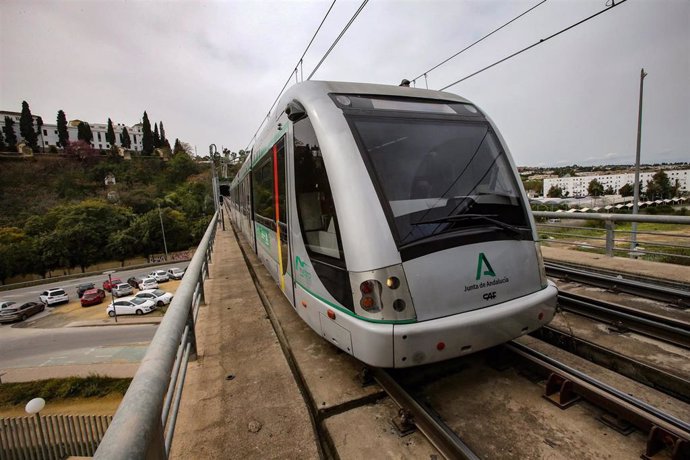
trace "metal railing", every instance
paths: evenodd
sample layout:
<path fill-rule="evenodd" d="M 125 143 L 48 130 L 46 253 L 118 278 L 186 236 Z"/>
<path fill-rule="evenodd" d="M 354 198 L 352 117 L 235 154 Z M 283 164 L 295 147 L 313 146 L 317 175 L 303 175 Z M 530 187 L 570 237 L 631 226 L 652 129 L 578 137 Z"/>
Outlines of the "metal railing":
<path fill-rule="evenodd" d="M 109 425 L 112 417 L 108 415 L 46 415 L 48 416 L 0 418 L 0 458 L 11 460 L 58 460 L 72 456 L 92 456 Z"/>
<path fill-rule="evenodd" d="M 585 250 L 592 250 L 605 253 L 609 257 L 617 255 L 679 263 L 686 265 L 690 264 L 690 233 L 682 233 L 671 231 L 628 230 L 615 227 L 617 223 L 630 222 L 660 224 L 690 225 L 690 217 L 686 216 L 577 213 L 533 211 L 541 241 L 545 243 L 575 246 Z M 590 221 L 604 223 L 604 228 L 582 226 L 566 225 L 561 222 L 570 219 Z M 539 222 L 545 218 L 547 222 Z"/>
<path fill-rule="evenodd" d="M 196 358 L 195 325 L 200 305 L 204 300 L 203 284 L 209 273 L 208 268 L 211 258 L 219 215 L 216 211 L 191 261 L 168 309 L 154 336 L 140 365 L 107 431 L 94 455 L 98 459 L 167 459 L 170 451 L 188 363 Z"/>

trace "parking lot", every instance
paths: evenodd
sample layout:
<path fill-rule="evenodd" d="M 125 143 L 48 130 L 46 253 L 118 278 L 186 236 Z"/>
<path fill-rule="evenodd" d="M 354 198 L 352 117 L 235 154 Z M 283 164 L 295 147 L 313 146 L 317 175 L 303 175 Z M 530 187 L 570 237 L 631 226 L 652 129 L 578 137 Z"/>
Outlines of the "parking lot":
<path fill-rule="evenodd" d="M 46 307 L 44 311 L 34 315 L 23 321 L 19 321 L 14 323 L 0 324 L 0 329 L 9 327 L 18 328 L 40 328 L 44 329 L 77 326 L 100 325 L 116 324 L 115 318 L 109 317 L 106 311 L 107 306 L 112 302 L 111 294 L 106 291 L 106 296 L 100 304 L 86 307 L 82 307 L 75 287 L 82 283 L 93 282 L 98 289 L 107 278 L 103 275 L 93 275 L 78 279 L 74 279 L 63 282 L 53 282 L 43 285 L 0 292 L 0 299 L 14 301 L 18 304 L 31 301 L 38 301 L 38 296 L 43 290 L 54 287 L 59 287 L 65 289 L 69 296 L 69 302 Z M 187 262 L 183 263 L 169 264 L 135 270 L 127 270 L 115 273 L 111 276 L 120 278 L 124 283 L 130 276 L 137 276 L 157 269 L 166 270 L 171 267 L 186 268 Z M 167 307 L 161 307 L 152 312 L 142 316 L 130 315 L 118 315 L 117 322 L 125 324 L 135 322 L 160 320 Z M 180 284 L 180 280 L 172 280 L 159 283 L 159 289 L 174 294 Z M 135 288 L 134 295 L 139 291 Z"/>

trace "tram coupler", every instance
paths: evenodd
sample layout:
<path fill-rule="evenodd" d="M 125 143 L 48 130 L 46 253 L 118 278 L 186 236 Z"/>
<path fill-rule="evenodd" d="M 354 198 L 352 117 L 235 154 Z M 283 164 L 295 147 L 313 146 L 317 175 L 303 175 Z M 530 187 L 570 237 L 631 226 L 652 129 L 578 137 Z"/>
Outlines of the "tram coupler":
<path fill-rule="evenodd" d="M 365 366 L 361 370 L 361 371 L 357 373 L 357 378 L 360 383 L 362 388 L 364 388 L 375 384 L 375 380 L 372 373 L 370 368 Z"/>
<path fill-rule="evenodd" d="M 400 408 L 398 412 L 398 416 L 391 420 L 393 425 L 397 432 L 399 437 L 403 437 L 413 433 L 416 431 L 416 426 L 412 414 L 406 409 Z"/>
<path fill-rule="evenodd" d="M 574 392 L 572 381 L 569 380 L 555 373 L 551 373 L 546 383 L 544 394 L 542 396 L 548 401 L 552 403 L 561 409 L 566 409 L 582 398 Z"/>

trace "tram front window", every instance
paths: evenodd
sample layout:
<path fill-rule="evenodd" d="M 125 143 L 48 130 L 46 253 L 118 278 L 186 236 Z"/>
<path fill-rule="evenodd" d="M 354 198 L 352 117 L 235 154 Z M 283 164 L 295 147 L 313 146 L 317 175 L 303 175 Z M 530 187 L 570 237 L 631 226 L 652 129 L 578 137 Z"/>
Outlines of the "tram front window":
<path fill-rule="evenodd" d="M 519 189 L 510 164 L 497 137 L 488 123 L 457 120 L 426 119 L 422 116 L 398 117 L 352 116 L 350 120 L 373 180 L 377 183 L 390 219 L 394 222 L 394 232 L 398 245 L 402 247 L 443 235 L 473 232 L 496 232 L 503 238 L 531 239 L 528 220 Z"/>

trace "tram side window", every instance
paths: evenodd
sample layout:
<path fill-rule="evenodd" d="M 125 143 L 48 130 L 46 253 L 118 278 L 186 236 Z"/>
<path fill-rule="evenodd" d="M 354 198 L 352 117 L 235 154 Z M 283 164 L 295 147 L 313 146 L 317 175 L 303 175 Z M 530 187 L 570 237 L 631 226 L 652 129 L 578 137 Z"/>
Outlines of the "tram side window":
<path fill-rule="evenodd" d="M 274 189 L 272 157 L 269 153 L 260 164 L 253 170 L 254 198 L 255 213 L 257 222 L 271 229 L 275 230 L 275 206 L 273 193 Z"/>
<path fill-rule="evenodd" d="M 354 310 L 348 274 L 345 268 L 345 261 L 333 197 L 318 141 L 310 120 L 306 118 L 294 123 L 294 162 L 296 201 L 303 241 L 316 273 L 324 286 L 335 299 L 348 309 Z"/>

